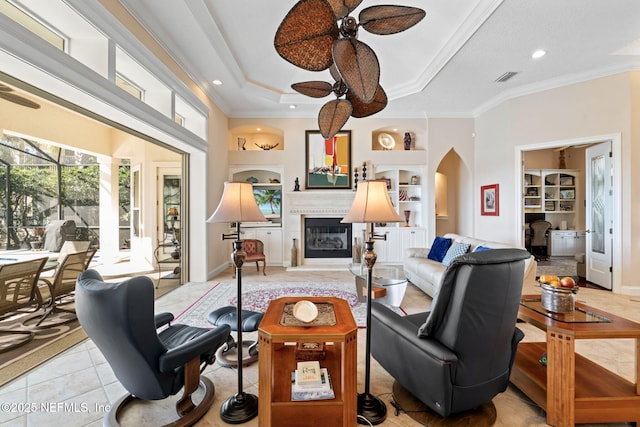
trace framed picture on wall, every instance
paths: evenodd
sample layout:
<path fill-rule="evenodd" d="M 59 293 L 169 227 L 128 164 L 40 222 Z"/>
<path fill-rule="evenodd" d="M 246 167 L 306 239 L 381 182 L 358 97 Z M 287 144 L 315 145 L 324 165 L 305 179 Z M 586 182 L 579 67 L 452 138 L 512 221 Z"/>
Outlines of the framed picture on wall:
<path fill-rule="evenodd" d="M 499 216 L 499 184 L 494 184 L 492 185 L 481 186 L 481 215 L 490 216 Z"/>
<path fill-rule="evenodd" d="M 305 189 L 349 189 L 352 187 L 351 182 L 351 130 L 339 131 L 332 139 L 325 140 L 319 131 L 306 130 L 305 134 L 306 138 L 306 157 L 305 162 L 306 178 Z"/>

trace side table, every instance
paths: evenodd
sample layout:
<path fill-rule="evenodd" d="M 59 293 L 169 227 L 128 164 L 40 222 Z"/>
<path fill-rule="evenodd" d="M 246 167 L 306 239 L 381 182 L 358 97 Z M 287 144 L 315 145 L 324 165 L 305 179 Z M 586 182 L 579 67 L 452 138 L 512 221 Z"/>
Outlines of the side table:
<path fill-rule="evenodd" d="M 510 378 L 512 383 L 546 411 L 548 424 L 558 427 L 569 427 L 584 423 L 629 422 L 640 423 L 640 324 L 601 310 L 576 302 L 574 312 L 562 314 L 550 312 L 542 307 L 539 295 L 523 295 L 517 318 L 546 332 L 546 342 L 520 342 Z M 611 339 L 628 338 L 633 340 L 636 354 L 635 381 L 630 382 L 583 356 L 575 353 L 575 341 L 579 339 Z M 547 367 L 540 364 L 539 359 L 543 352 L 547 352 Z"/>
<path fill-rule="evenodd" d="M 270 302 L 259 328 L 259 426 L 264 427 L 302 427 L 308 425 L 320 425 L 333 426 L 354 427 L 357 422 L 357 327 L 347 300 L 331 297 L 283 297 Z M 319 361 L 321 366 L 327 368 L 331 379 L 335 395 L 335 399 L 296 401 L 291 401 L 291 373 L 295 371 L 297 362 L 294 351 L 298 342 L 324 342 L 326 357 Z M 287 312 L 295 303 L 304 299 L 327 308 L 331 313 L 308 324 L 304 324 L 288 321 Z"/>
<path fill-rule="evenodd" d="M 407 286 L 407 280 L 402 266 L 381 264 L 373 267 L 373 295 L 372 299 L 378 299 L 378 302 L 396 308 L 400 306 L 404 297 Z M 367 276 L 367 270 L 365 264 L 355 263 L 349 263 L 349 271 L 355 276 L 355 281 L 356 291 L 360 302 L 366 302 Z"/>

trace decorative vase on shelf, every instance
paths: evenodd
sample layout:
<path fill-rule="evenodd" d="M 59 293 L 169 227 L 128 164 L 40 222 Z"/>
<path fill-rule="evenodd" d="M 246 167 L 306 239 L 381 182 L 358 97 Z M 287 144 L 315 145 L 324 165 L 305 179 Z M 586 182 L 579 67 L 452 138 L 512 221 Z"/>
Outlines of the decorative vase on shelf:
<path fill-rule="evenodd" d="M 405 227 L 409 227 L 409 222 L 411 211 L 409 210 L 404 210 L 405 226 Z"/>
<path fill-rule="evenodd" d="M 410 132 L 405 132 L 404 137 L 404 150 L 410 150 L 411 148 L 412 139 L 411 134 Z"/>
<path fill-rule="evenodd" d="M 293 237 L 293 242 L 291 250 L 291 266 L 295 268 L 298 264 L 298 256 L 297 239 Z"/>

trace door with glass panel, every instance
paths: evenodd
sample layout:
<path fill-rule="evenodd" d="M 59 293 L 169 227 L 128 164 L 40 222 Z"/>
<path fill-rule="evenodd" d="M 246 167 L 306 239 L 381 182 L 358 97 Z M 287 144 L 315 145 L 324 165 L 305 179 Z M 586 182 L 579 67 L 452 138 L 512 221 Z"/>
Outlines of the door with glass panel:
<path fill-rule="evenodd" d="M 613 174 L 611 156 L 611 141 L 592 146 L 586 150 L 586 227 L 586 277 L 588 281 L 608 289 L 612 289 L 613 215 Z"/>

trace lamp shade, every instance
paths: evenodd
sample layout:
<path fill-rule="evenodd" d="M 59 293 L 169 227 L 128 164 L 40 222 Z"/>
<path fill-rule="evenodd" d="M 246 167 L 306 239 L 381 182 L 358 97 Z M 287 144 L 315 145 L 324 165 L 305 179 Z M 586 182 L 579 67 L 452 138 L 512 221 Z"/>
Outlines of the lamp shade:
<path fill-rule="evenodd" d="M 169 209 L 167 214 L 171 216 L 178 216 L 179 214 L 179 212 L 177 208 L 173 207 L 169 208 Z"/>
<path fill-rule="evenodd" d="M 247 182 L 237 182 L 233 181 L 224 183 L 224 191 L 220 202 L 218 206 L 207 222 L 266 222 L 266 219 L 258 207 L 253 191 L 253 187 L 251 183 Z"/>
<path fill-rule="evenodd" d="M 386 185 L 386 181 L 380 181 L 372 180 L 359 183 L 352 207 L 345 217 L 342 219 L 341 223 L 378 223 L 401 222 L 403 221 L 394 209 L 389 196 Z"/>

